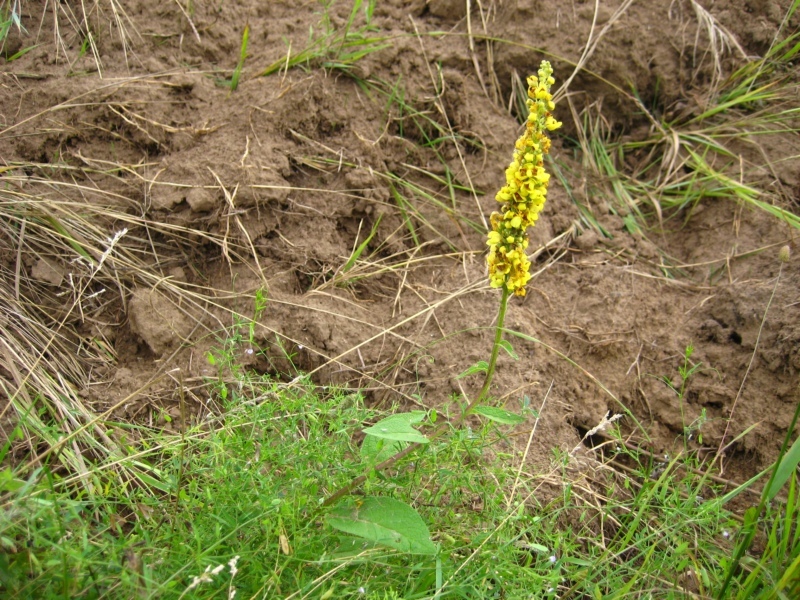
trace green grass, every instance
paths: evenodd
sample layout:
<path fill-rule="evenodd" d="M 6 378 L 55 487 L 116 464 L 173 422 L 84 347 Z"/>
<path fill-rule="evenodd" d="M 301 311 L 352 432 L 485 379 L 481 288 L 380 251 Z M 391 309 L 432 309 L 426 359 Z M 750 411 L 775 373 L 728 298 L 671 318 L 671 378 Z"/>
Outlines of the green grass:
<path fill-rule="evenodd" d="M 4 1 L 0 6 L 0 47 L 4 48 L 7 38 L 13 26 L 21 33 L 27 32 L 22 25 L 20 12 L 19 14 L 20 7 L 18 3 L 9 1 Z"/>
<path fill-rule="evenodd" d="M 771 136 L 797 135 L 800 112 L 795 102 L 800 86 L 789 74 L 800 44 L 800 35 L 795 34 L 773 47 L 764 58 L 751 62 L 730 76 L 721 89 L 704 100 L 704 107 L 689 115 L 667 117 L 648 107 L 634 93 L 631 97 L 640 113 L 650 124 L 650 134 L 643 140 L 624 140 L 611 133 L 606 119 L 587 110 L 578 128 L 584 172 L 593 174 L 592 195 L 606 198 L 612 211 L 622 217 L 629 232 L 638 233 L 648 230 L 666 231 L 680 227 L 690 220 L 693 208 L 700 203 L 718 200 L 729 201 L 767 213 L 800 230 L 800 218 L 786 208 L 788 199 L 775 192 L 768 192 L 764 180 L 778 162 L 787 158 L 763 151 L 761 144 Z"/>
<path fill-rule="evenodd" d="M 230 89 L 232 92 L 237 90 L 238 86 L 244 64 L 247 57 L 247 51 L 249 40 L 250 29 L 248 23 L 243 29 L 239 59 L 231 77 L 229 84 Z"/>
<path fill-rule="evenodd" d="M 370 496 L 391 497 L 415 507 L 428 526 L 437 547 L 436 556 L 405 554 L 338 532 L 326 524 L 322 500 L 363 471 L 359 449 L 360 431 L 388 414 L 368 408 L 358 392 L 318 388 L 300 377 L 287 385 L 238 367 L 233 356 L 252 341 L 247 321 L 240 322 L 211 354 L 221 374 L 207 383 L 223 413 L 183 427 L 184 418 L 170 420 L 180 433 L 116 424 L 131 459 L 152 475 L 152 487 L 110 469 L 92 468 L 88 487 L 53 463 L 25 472 L 7 468 L 0 473 L 0 591 L 22 598 L 221 598 L 235 588 L 237 598 L 512 598 L 555 597 L 563 598 L 686 597 L 686 589 L 711 598 L 723 583 L 736 544 L 743 539 L 741 524 L 725 507 L 726 496 L 700 470 L 696 457 L 686 452 L 662 463 L 624 444 L 614 431 L 600 455 L 603 465 L 578 472 L 573 454 L 554 450 L 549 472 L 527 473 L 520 454 L 507 443 L 513 428 L 486 424 L 454 430 L 383 473 L 371 475 L 353 501 Z M 752 523 L 764 549 L 761 555 L 742 553 L 741 569 L 734 569 L 729 598 L 790 598 L 795 581 L 787 578 L 800 553 L 796 516 L 799 505 L 793 476 L 788 499 L 765 505 L 762 519 Z M 0 452 L 0 461 L 21 435 L 18 431 Z M 424 433 L 434 419 L 430 413 L 421 426 Z M 775 592 L 782 579 L 787 591 L 782 595 Z"/>
<path fill-rule="evenodd" d="M 307 43 L 301 50 L 295 50 L 289 45 L 285 57 L 275 61 L 261 71 L 260 75 L 264 77 L 293 67 L 310 68 L 336 69 L 347 72 L 361 59 L 388 46 L 388 38 L 374 35 L 374 28 L 370 25 L 377 0 L 354 0 L 346 23 L 340 28 L 334 27 L 328 12 L 336 0 L 322 1 L 324 10 L 316 30 L 310 29 Z"/>

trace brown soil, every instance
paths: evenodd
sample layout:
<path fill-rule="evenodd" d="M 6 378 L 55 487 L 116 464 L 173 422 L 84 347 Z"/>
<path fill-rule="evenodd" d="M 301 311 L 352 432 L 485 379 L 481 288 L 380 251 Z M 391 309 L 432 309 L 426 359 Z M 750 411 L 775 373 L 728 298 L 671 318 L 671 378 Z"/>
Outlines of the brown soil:
<path fill-rule="evenodd" d="M 98 1 L 88 16 L 97 50 L 81 52 L 84 16 L 70 3 L 23 2 L 25 35 L 13 30 L 2 53 L 35 47 L 3 67 L 0 146 L 7 188 L 28 198 L 58 198 L 131 216 L 96 221 L 106 237 L 128 226 L 120 245 L 143 265 L 141 273 L 120 269 L 113 254 L 103 267 L 109 281 L 103 302 L 88 298 L 61 321 L 61 312 L 79 267 L 68 253 L 18 252 L 14 239 L 1 242 L 6 285 L 33 289 L 78 351 L 100 339 L 114 355 L 103 365 L 87 362 L 79 385 L 87 407 L 100 412 L 138 389 L 154 374 L 179 366 L 198 414 L 210 409 L 201 381 L 216 372 L 203 357 L 232 323 L 229 310 L 251 316 L 255 289 L 266 288 L 269 300 L 254 340 L 265 353 L 241 354 L 244 364 L 261 372 L 293 376 L 282 350 L 319 385 L 344 384 L 364 389 L 371 401 L 452 408 L 452 394 L 475 393 L 479 378 L 455 376 L 488 354 L 499 293 L 486 286 L 482 224 L 491 211 L 519 126 L 507 109 L 515 81 L 534 71 L 542 57 L 553 61 L 558 86 L 570 76 L 592 30 L 594 3 L 553 1 L 378 0 L 370 35 L 390 38 L 386 46 L 344 70 L 313 64 L 259 76 L 269 65 L 308 45 L 309 30 L 324 31 L 324 12 L 319 2 L 194 2 L 194 13 L 183 14 L 180 2 L 141 0 L 114 14 L 111 2 Z M 519 358 L 501 357 L 495 391 L 511 409 L 544 404 L 531 460 L 546 464 L 554 446 L 570 449 L 608 412 L 629 408 L 650 435 L 654 452 L 672 453 L 684 445 L 684 427 L 707 415 L 700 432 L 708 454 L 728 442 L 724 474 L 740 481 L 774 459 L 797 402 L 800 365 L 800 263 L 793 257 L 779 273 L 778 248 L 793 241 L 793 230 L 778 219 L 726 199 L 708 199 L 662 229 L 654 217 L 647 236 L 629 234 L 621 217 L 589 189 L 573 139 L 577 128 L 569 112 L 594 103 L 612 131 L 636 137 L 647 124 L 628 91 L 658 112 L 694 114 L 730 69 L 768 50 L 790 2 L 730 0 L 702 3 L 740 45 L 724 49 L 717 65 L 691 1 L 642 0 L 615 17 L 616 3 L 602 3 L 593 34 L 611 24 L 584 68 L 561 93 L 557 114 L 565 123 L 552 148 L 568 186 L 554 178 L 546 211 L 532 234 L 536 273 L 526 298 L 510 305 L 507 327 L 534 339 L 514 339 Z M 800 186 L 797 138 L 772 141 L 760 160 L 775 161 L 759 186 L 797 208 Z M 124 402 L 118 416 L 152 420 L 156 404 L 175 415 L 177 376 L 173 375 Z M 680 384 L 677 370 L 689 343 L 702 367 L 689 381 L 683 405 L 661 378 Z M 235 68 L 244 24 L 250 25 L 249 53 L 237 91 L 218 84 Z M 572 197 L 589 206 L 611 238 L 584 226 Z M 351 6 L 342 0 L 329 10 L 330 27 L 344 29 Z M 397 194 L 418 207 L 412 239 Z M 348 256 L 376 229 L 359 263 L 344 273 Z M 15 389 L 15 375 L 4 362 L 4 387 Z M 439 127 L 454 134 L 432 144 Z M 642 439 L 631 417 L 623 427 Z M 389 98 L 404 98 L 405 112 Z M 695 431 L 689 447 L 701 448 Z M 459 185 L 450 195 L 447 178 Z"/>

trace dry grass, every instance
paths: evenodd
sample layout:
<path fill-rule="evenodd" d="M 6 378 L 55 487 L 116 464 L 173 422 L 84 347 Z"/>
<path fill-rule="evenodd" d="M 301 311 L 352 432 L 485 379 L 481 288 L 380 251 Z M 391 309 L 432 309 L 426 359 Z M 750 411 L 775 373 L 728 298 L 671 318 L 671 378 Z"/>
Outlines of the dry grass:
<path fill-rule="evenodd" d="M 52 21 L 52 33 L 54 37 L 55 57 L 57 61 L 63 59 L 69 63 L 71 71 L 77 61 L 87 50 L 91 53 L 99 76 L 103 77 L 104 67 L 99 46 L 99 39 L 107 29 L 115 29 L 125 56 L 126 66 L 133 55 L 134 40 L 141 40 L 141 36 L 137 28 L 126 12 L 124 4 L 114 0 L 95 0 L 91 2 L 81 2 L 76 6 L 55 0 L 46 0 L 37 36 L 37 44 L 45 28 L 45 19 L 49 16 Z M 80 49 L 76 52 L 70 50 L 76 46 Z"/>
<path fill-rule="evenodd" d="M 87 453 L 93 461 L 120 460 L 122 449 L 109 435 L 109 425 L 85 401 L 82 393 L 95 378 L 93 371 L 116 362 L 113 343 L 105 336 L 122 323 L 129 294 L 138 287 L 158 288 L 188 314 L 206 314 L 209 291 L 180 285 L 152 267 L 160 263 L 166 248 L 152 239 L 167 236 L 175 243 L 190 248 L 186 229 L 165 226 L 120 210 L 117 198 L 103 198 L 103 193 L 48 177 L 6 174 L 6 188 L 0 195 L 0 222 L 2 229 L 0 250 L 5 258 L 0 299 L 4 316 L 2 322 L 4 351 L 0 363 L 3 369 L 4 415 L 13 412 L 27 435 L 28 456 L 36 456 L 45 447 L 59 450 L 58 459 L 73 472 L 86 473 Z M 41 172 L 32 165 L 26 165 L 27 171 Z"/>

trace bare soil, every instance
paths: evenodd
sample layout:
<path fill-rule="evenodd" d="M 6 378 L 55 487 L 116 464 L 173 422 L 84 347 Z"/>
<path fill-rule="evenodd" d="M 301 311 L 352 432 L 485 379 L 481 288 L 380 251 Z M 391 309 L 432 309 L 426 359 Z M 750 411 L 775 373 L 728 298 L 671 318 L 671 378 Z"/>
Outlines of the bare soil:
<path fill-rule="evenodd" d="M 86 360 L 83 379 L 74 382 L 87 406 L 98 412 L 123 400 L 117 416 L 170 427 L 163 414 L 176 414 L 178 378 L 174 374 L 133 395 L 153 375 L 179 366 L 197 416 L 215 408 L 201 384 L 217 372 L 204 357 L 233 324 L 229 310 L 252 316 L 254 291 L 263 287 L 270 299 L 255 331 L 256 352 L 239 357 L 246 367 L 291 380 L 293 364 L 320 385 L 346 385 L 365 390 L 369 402 L 454 409 L 453 394 L 475 394 L 479 378 L 456 376 L 488 355 L 499 294 L 487 286 L 482 225 L 491 213 L 519 126 L 508 109 L 515 85 L 547 58 L 553 62 L 558 86 L 569 78 L 591 35 L 604 34 L 586 65 L 561 93 L 557 113 L 565 125 L 551 149 L 565 180 L 553 177 L 547 207 L 532 235 L 535 275 L 526 298 L 512 300 L 506 326 L 530 338 L 511 338 L 519 358 L 501 357 L 494 394 L 507 408 L 541 407 L 531 468 L 548 465 L 554 446 L 570 450 L 609 411 L 630 410 L 652 440 L 627 416 L 622 427 L 656 453 L 674 453 L 687 444 L 710 455 L 725 444 L 724 476 L 740 481 L 773 461 L 797 403 L 800 366 L 800 264 L 794 257 L 781 268 L 779 247 L 794 243 L 795 232 L 780 220 L 725 198 L 710 198 L 662 227 L 654 217 L 645 236 L 629 234 L 622 217 L 591 191 L 605 182 L 587 181 L 574 140 L 577 125 L 571 115 L 594 103 L 613 132 L 634 137 L 649 127 L 629 92 L 659 113 L 697 113 L 726 73 L 768 49 L 786 13 L 789 2 L 729 0 L 701 3 L 739 45 L 723 48 L 715 64 L 707 31 L 690 1 L 641 0 L 615 16 L 619 3 L 563 2 L 550 1 L 378 0 L 369 35 L 388 39 L 381 49 L 342 69 L 316 62 L 259 76 L 271 64 L 308 45 L 309 35 L 346 27 L 351 5 L 341 0 L 326 13 L 318 2 L 194 2 L 191 14 L 178 2 L 96 2 L 88 17 L 96 49 L 87 40 L 79 3 L 22 2 L 26 34 L 12 30 L 2 54 L 34 48 L 5 65 L 0 80 L 0 151 L 7 188 L 32 198 L 54 197 L 132 217 L 95 222 L 108 236 L 129 227 L 121 242 L 150 275 L 123 270 L 113 255 L 103 265 L 110 282 L 102 302 L 93 297 L 59 320 L 78 267 L 68 253 L 17 251 L 17 241 L 4 238 L 0 254 L 7 286 L 32 290 L 79 350 L 103 341 L 113 358 L 100 364 Z M 769 142 L 762 185 L 790 210 L 800 206 L 799 140 L 788 137 Z M 692 343 L 701 367 L 688 382 L 684 401 L 662 381 L 665 376 L 679 386 L 684 349 Z M 248 57 L 236 92 L 221 84 L 236 67 L 244 24 L 250 27 Z M 589 206 L 610 237 L 583 225 L 575 200 Z M 345 273 L 348 256 L 374 231 L 359 261 Z M 4 363 L 5 389 L 14 389 L 14 375 Z M 420 211 L 408 218 L 403 201 Z M 351 29 L 364 26 L 361 11 Z"/>

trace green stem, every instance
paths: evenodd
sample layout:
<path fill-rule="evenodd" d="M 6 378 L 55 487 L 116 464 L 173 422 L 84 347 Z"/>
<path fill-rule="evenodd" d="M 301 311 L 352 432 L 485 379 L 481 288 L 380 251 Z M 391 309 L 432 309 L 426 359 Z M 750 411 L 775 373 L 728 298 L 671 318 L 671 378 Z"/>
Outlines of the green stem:
<path fill-rule="evenodd" d="M 495 331 L 495 335 L 488 368 L 485 377 L 483 385 L 479 393 L 473 401 L 469 404 L 464 412 L 467 415 L 485 400 L 488 394 L 494 374 L 503 334 L 503 326 L 509 298 L 511 295 L 505 284 L 502 289 L 502 293 Z"/>
<path fill-rule="evenodd" d="M 494 373 L 502 339 L 504 321 L 510 292 L 503 286 L 495 333 L 489 364 L 482 388 L 477 396 L 469 404 L 458 419 L 454 422 L 446 420 L 428 436 L 429 443 L 442 435 L 452 427 L 459 427 L 470 412 L 484 401 L 488 393 Z M 331 505 L 350 493 L 365 482 L 367 478 L 367 474 L 362 474 L 332 494 L 320 506 L 326 507 Z M 412 443 L 401 451 L 384 461 L 373 467 L 372 471 L 379 472 L 393 465 L 401 459 L 410 454 L 424 444 Z"/>

